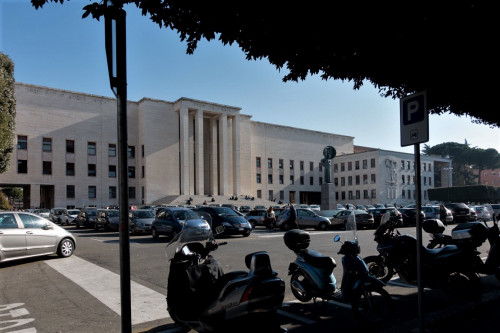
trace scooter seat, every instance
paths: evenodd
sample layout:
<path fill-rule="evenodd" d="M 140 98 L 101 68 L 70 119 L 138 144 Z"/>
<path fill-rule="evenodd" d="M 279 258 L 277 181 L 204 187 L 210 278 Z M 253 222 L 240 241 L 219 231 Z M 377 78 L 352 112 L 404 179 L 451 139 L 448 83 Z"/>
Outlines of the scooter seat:
<path fill-rule="evenodd" d="M 447 254 L 458 251 L 458 247 L 455 245 L 446 245 L 446 246 L 438 248 L 430 249 L 423 247 L 429 256 L 437 256 Z"/>
<path fill-rule="evenodd" d="M 317 251 L 306 249 L 304 249 L 299 252 L 302 257 L 303 257 L 305 261 L 315 267 L 334 271 L 332 270 L 336 267 L 336 263 L 335 261 L 332 257 L 326 256 Z"/>

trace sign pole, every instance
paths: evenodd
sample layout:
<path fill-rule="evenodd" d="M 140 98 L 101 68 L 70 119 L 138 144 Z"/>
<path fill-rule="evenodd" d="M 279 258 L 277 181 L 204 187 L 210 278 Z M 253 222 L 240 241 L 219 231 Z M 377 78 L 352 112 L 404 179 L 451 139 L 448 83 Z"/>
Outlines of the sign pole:
<path fill-rule="evenodd" d="M 422 233 L 420 213 L 421 209 L 421 176 L 420 153 L 420 144 L 414 144 L 414 156 L 416 168 L 416 210 L 416 219 L 417 253 L 417 270 L 418 292 L 418 312 L 419 332 L 423 332 L 424 323 L 423 314 L 423 288 L 421 267 L 421 255 Z"/>

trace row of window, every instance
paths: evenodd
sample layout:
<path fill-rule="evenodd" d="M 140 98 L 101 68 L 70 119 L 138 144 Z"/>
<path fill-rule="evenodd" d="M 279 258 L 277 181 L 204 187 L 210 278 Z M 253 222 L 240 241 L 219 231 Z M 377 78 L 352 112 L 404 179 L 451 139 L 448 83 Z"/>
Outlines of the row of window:
<path fill-rule="evenodd" d="M 360 189 L 355 191 L 348 191 L 346 196 L 346 191 L 335 192 L 336 200 L 347 200 L 361 199 L 361 193 Z M 412 199 L 412 193 L 414 200 L 416 194 L 415 190 L 404 190 L 404 188 L 401 192 L 401 199 Z M 363 199 L 376 199 L 376 189 L 369 190 L 363 190 Z M 424 199 L 427 199 L 427 191 L 425 190 L 423 191 Z M 339 192 L 340 194 L 340 199 L 339 198 Z"/>
<path fill-rule="evenodd" d="M 346 182 L 346 177 L 340 177 L 340 186 L 344 186 L 361 185 L 361 175 L 357 175 L 355 176 L 348 176 L 347 179 L 347 185 Z M 362 174 L 362 184 L 366 185 L 367 183 L 368 185 L 368 174 L 364 174 L 363 176 Z M 371 174 L 370 177 L 370 183 L 372 184 L 376 184 L 376 174 Z M 339 178 L 335 176 L 334 181 L 335 186 L 339 186 Z M 353 185 L 353 179 L 355 183 Z"/>
<path fill-rule="evenodd" d="M 257 185 L 262 183 L 262 178 L 260 173 L 256 173 L 256 181 Z M 273 184 L 273 175 L 269 173 L 267 181 L 268 184 Z M 305 183 L 305 177 L 300 175 L 299 179 L 300 185 L 304 185 Z M 295 177 L 292 175 L 290 175 L 289 182 L 290 180 L 289 184 L 292 185 L 295 183 Z M 283 175 L 279 175 L 279 184 L 283 185 L 284 183 L 284 177 Z M 314 177 L 309 177 L 309 185 L 314 185 Z M 323 181 L 323 177 L 319 177 L 319 185 L 322 185 Z"/>
<path fill-rule="evenodd" d="M 350 161 L 346 163 L 345 162 L 340 163 L 340 170 L 341 172 L 346 171 L 346 165 L 347 163 L 347 171 L 352 171 L 353 169 L 353 162 L 351 161 Z M 362 169 L 368 169 L 368 159 L 367 161 L 366 159 L 361 161 L 361 165 Z M 370 161 L 370 168 L 375 168 L 376 166 L 376 161 L 373 157 Z M 354 168 L 356 170 L 360 170 L 360 161 L 354 161 Z M 338 172 L 339 170 L 339 164 L 335 162 L 334 167 L 334 172 Z"/>
<path fill-rule="evenodd" d="M 75 185 L 67 185 L 66 188 L 66 198 L 70 199 L 74 199 L 75 197 L 76 188 Z M 88 186 L 88 197 L 89 199 L 93 199 L 97 198 L 97 187 L 95 186 Z M 117 197 L 117 187 L 115 186 L 109 186 L 109 199 L 116 199 Z M 128 198 L 131 199 L 135 199 L 136 197 L 136 188 L 134 187 L 129 187 L 128 190 Z M 143 187 L 143 192 L 145 191 Z M 144 197 L 144 192 L 142 196 Z"/>
<path fill-rule="evenodd" d="M 272 170 L 273 166 L 273 158 L 268 158 L 267 161 L 267 168 Z M 280 169 L 284 169 L 284 160 L 279 158 L 278 163 L 278 168 Z M 256 166 L 257 168 L 261 168 L 261 157 L 256 157 Z M 294 170 L 295 166 L 295 162 L 294 160 L 290 160 L 289 162 L 289 166 L 290 170 Z M 304 170 L 305 166 L 305 162 L 303 161 L 299 161 L 299 168 L 300 170 Z M 310 161 L 309 164 L 309 170 L 313 172 L 314 166 L 314 162 Z M 323 164 L 319 163 L 319 170 L 321 173 L 322 169 L 322 165 Z"/>
<path fill-rule="evenodd" d="M 28 136 L 18 135 L 17 140 L 17 150 L 28 150 Z M 42 152 L 52 152 L 52 138 L 43 137 L 42 142 Z M 87 154 L 93 156 L 97 154 L 97 146 L 96 142 L 87 142 Z M 71 154 L 75 153 L 75 140 L 66 140 L 66 153 Z M 108 144 L 108 156 L 113 157 L 117 156 L 117 144 Z M 135 146 L 128 146 L 127 153 L 128 158 L 135 158 Z M 144 144 L 141 147 L 141 156 L 144 157 Z"/>
<path fill-rule="evenodd" d="M 24 174 L 28 173 L 28 161 L 19 159 L 17 162 L 17 173 Z M 45 175 L 52 175 L 52 161 L 42 161 L 42 173 Z M 96 164 L 87 164 L 87 176 L 92 177 L 97 177 L 97 169 Z M 71 163 L 67 162 L 66 165 L 66 176 L 75 176 L 75 163 Z M 117 178 L 117 165 L 108 165 L 108 178 Z M 128 178 L 136 178 L 136 168 L 133 166 L 128 166 Z M 145 169 L 143 165 L 141 168 L 141 177 L 144 178 L 145 174 Z"/>

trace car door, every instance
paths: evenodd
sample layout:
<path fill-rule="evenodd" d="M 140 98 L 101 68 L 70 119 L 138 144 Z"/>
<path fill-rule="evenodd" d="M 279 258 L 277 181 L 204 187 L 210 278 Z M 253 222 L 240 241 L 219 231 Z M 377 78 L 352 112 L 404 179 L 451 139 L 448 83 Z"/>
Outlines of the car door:
<path fill-rule="evenodd" d="M 318 222 L 313 212 L 306 209 L 298 209 L 297 212 L 297 222 L 299 226 L 299 227 L 306 228 L 316 227 L 316 226 Z"/>
<path fill-rule="evenodd" d="M 53 226 L 44 219 L 29 214 L 17 213 L 22 222 L 24 227 L 26 238 L 26 255 L 38 255 L 55 253 L 57 244 L 56 242 L 57 238 L 56 233 Z"/>
<path fill-rule="evenodd" d="M 19 225 L 13 213 L 4 213 L 0 212 L 0 260 L 6 260 L 24 256 L 26 253 L 26 241 L 25 230 L 19 227 Z"/>

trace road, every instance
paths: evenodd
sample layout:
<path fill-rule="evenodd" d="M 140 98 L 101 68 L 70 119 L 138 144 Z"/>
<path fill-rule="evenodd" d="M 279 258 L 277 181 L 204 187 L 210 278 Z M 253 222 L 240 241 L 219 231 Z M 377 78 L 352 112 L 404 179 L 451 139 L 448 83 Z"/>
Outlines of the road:
<path fill-rule="evenodd" d="M 74 256 L 62 260 L 54 256 L 0 264 L 0 332 L 120 332 L 120 282 L 119 237 L 117 232 L 101 232 L 64 226 L 77 236 L 77 246 Z M 333 325 L 339 329 L 361 329 L 348 309 L 343 305 L 330 302 L 310 302 L 303 304 L 296 301 L 290 291 L 287 273 L 288 265 L 295 257 L 293 252 L 286 248 L 282 240 L 283 232 L 279 231 L 270 232 L 258 228 L 247 238 L 237 236 L 226 239 L 228 244 L 219 248 L 214 255 L 222 265 L 225 272 L 244 269 L 244 255 L 261 249 L 269 252 L 273 268 L 286 283 L 286 294 L 283 307 L 279 311 L 282 324 L 292 332 L 304 332 L 314 327 L 314 332 L 331 331 Z M 130 237 L 130 253 L 133 332 L 177 331 L 167 313 L 165 300 L 168 268 L 165 252 L 167 237 L 154 242 L 149 235 Z M 415 318 L 417 311 L 417 287 L 402 284 L 395 278 L 388 284 L 387 289 L 397 304 L 393 322 L 397 323 Z M 341 244 L 332 242 L 334 235 L 338 233 L 345 239 L 345 231 L 311 231 L 311 243 L 310 248 L 333 257 L 338 265 L 334 273 L 340 284 L 342 273 L 341 260 L 337 252 Z M 451 304 L 440 291 L 426 290 L 424 300 L 425 310 L 430 311 Z M 363 256 L 377 253 L 372 230 L 359 230 L 358 235 Z M 415 227 L 402 228 L 401 232 L 415 234 Z M 423 244 L 428 242 L 428 235 L 423 233 Z M 487 243 L 481 249 L 484 255 L 489 247 Z M 453 225 L 448 227 L 447 233 L 451 232 Z"/>

